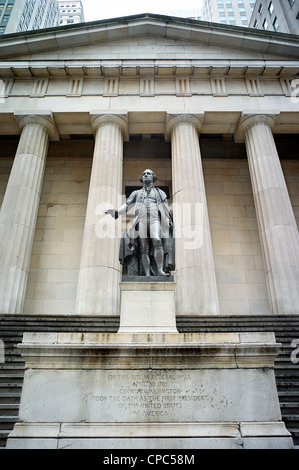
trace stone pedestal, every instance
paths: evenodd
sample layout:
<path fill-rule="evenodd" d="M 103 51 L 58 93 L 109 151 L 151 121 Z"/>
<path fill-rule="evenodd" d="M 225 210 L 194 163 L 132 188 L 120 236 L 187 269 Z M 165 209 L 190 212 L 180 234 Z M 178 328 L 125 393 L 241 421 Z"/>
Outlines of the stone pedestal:
<path fill-rule="evenodd" d="M 26 368 L 20 410 L 20 420 L 9 437 L 7 447 L 11 449 L 47 448 L 54 449 L 102 448 L 109 449 L 266 448 L 292 448 L 292 440 L 281 418 L 273 368 L 273 364 L 279 348 L 272 333 L 188 334 L 76 334 L 63 333 L 32 334 L 24 334 L 23 343 L 19 346 L 26 363 Z"/>
<path fill-rule="evenodd" d="M 175 299 L 174 290 L 175 292 L 175 283 L 165 282 L 165 277 L 163 282 L 124 282 L 120 283 L 121 293 L 120 326 L 119 333 L 178 333 L 176 326 Z"/>

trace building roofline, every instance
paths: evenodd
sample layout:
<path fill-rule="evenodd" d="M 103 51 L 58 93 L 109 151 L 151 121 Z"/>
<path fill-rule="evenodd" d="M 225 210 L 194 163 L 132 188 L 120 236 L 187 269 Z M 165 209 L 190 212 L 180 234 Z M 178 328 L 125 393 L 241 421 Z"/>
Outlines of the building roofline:
<path fill-rule="evenodd" d="M 108 31 L 117 25 L 121 28 L 125 26 L 129 27 L 143 20 L 149 24 L 155 22 L 167 28 L 173 25 L 179 32 L 179 27 L 189 26 L 192 32 L 202 32 L 202 42 L 208 39 L 208 34 L 214 35 L 214 40 L 210 40 L 210 44 L 221 45 L 220 36 L 231 34 L 241 39 L 245 39 L 248 44 L 251 40 L 254 46 L 254 41 L 260 41 L 271 45 L 271 50 L 266 51 L 264 47 L 258 49 L 268 53 L 299 57 L 299 36 L 284 33 L 260 30 L 238 26 L 224 24 L 171 16 L 149 13 L 135 15 L 94 21 L 54 27 L 50 28 L 9 34 L 0 36 L 0 58 L 5 56 L 3 50 L 7 52 L 6 57 L 26 54 L 21 50 L 17 51 L 16 48 L 10 47 L 10 54 L 8 51 L 8 43 L 15 44 L 22 44 L 22 38 L 26 43 L 35 42 L 34 50 L 37 52 L 54 49 L 53 44 L 53 38 L 58 38 L 69 34 L 73 37 L 84 32 L 91 34 L 98 28 Z M 236 45 L 226 43 L 222 44 L 231 47 L 243 48 L 239 41 Z M 292 47 L 292 51 L 288 55 L 287 50 L 280 50 L 288 45 Z M 52 37 L 52 46 L 47 49 L 47 38 Z M 44 43 L 45 48 L 36 46 L 39 39 Z M 279 51 L 275 52 L 275 45 L 278 46 Z M 255 50 L 255 47 L 250 47 L 246 49 Z M 215 41 L 217 34 L 219 37 L 218 42 Z M 73 47 L 80 44 L 74 43 Z M 27 51 L 30 53 L 30 46 Z M 186 40 L 186 36 L 181 38 Z"/>
<path fill-rule="evenodd" d="M 241 26 L 231 25 L 223 23 L 217 23 L 174 16 L 150 13 L 139 14 L 105 19 L 67 25 L 35 30 L 6 34 L 0 36 L 0 41 L 3 39 L 26 37 L 41 35 L 47 32 L 64 32 L 67 30 L 71 31 L 75 30 L 79 30 L 96 26 L 112 25 L 120 22 L 124 23 L 147 18 L 161 20 L 179 24 L 193 25 L 226 31 L 247 32 L 257 36 L 281 38 L 287 39 L 295 42 L 299 40 L 299 35 L 290 34 L 281 32 L 267 31 L 261 29 L 251 28 Z"/>

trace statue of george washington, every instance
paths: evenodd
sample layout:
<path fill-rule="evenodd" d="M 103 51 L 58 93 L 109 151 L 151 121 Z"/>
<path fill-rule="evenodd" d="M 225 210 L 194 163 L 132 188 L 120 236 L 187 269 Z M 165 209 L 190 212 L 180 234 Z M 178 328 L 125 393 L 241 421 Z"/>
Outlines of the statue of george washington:
<path fill-rule="evenodd" d="M 130 195 L 125 204 L 117 210 L 113 209 L 105 211 L 116 219 L 121 215 L 125 213 L 135 204 L 135 210 L 132 222 L 132 227 L 126 230 L 121 239 L 119 260 L 124 267 L 124 274 L 142 276 L 165 276 L 175 269 L 175 245 L 173 220 L 170 211 L 165 192 L 154 186 L 157 178 L 153 171 L 146 169 L 139 180 L 144 185 L 141 189 L 135 191 Z"/>

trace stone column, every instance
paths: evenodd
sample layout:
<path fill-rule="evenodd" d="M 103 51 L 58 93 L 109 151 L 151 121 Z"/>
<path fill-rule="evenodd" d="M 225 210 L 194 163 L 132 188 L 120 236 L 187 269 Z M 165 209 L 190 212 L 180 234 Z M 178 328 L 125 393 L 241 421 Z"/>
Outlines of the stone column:
<path fill-rule="evenodd" d="M 272 132 L 274 121 L 273 117 L 269 115 L 252 115 L 243 119 L 238 131 L 244 135 L 247 152 L 252 185 L 263 252 L 270 303 L 273 314 L 299 314 L 299 236 L 295 218 Z"/>
<path fill-rule="evenodd" d="M 120 291 L 119 283 L 120 279 L 119 246 L 119 222 L 114 220 L 111 216 L 105 215 L 105 210 L 112 208 L 117 208 L 121 205 L 123 160 L 123 140 L 127 133 L 127 115 L 106 115 L 92 114 L 91 119 L 95 135 L 95 147 L 89 192 L 85 226 L 77 293 L 76 314 L 81 315 L 119 315 Z"/>
<path fill-rule="evenodd" d="M 173 191 L 174 214 L 176 234 L 176 277 L 177 287 L 176 292 L 177 314 L 188 315 L 219 315 L 218 297 L 209 222 L 198 134 L 200 130 L 203 116 L 182 115 L 168 116 L 167 133 L 171 135 L 172 153 Z"/>
<path fill-rule="evenodd" d="M 0 313 L 5 314 L 18 314 L 22 313 L 25 294 L 37 216 L 49 141 L 49 135 L 53 138 L 57 136 L 55 125 L 51 113 L 46 113 L 42 115 L 15 115 L 22 130 L 21 136 L 8 183 L 0 214 Z"/>

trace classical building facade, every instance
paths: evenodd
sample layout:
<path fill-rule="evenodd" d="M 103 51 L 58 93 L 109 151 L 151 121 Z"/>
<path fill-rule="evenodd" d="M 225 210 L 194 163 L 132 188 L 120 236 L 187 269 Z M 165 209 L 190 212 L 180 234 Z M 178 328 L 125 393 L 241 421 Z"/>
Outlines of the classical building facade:
<path fill-rule="evenodd" d="M 54 28 L 39 34 L 28 32 L 2 37 L 0 41 L 0 303 L 1 327 L 6 336 L 9 323 L 30 331 L 22 345 L 37 352 L 42 337 L 48 339 L 43 346 L 50 354 L 36 356 L 57 364 L 51 355 L 55 343 L 68 339 L 68 351 L 73 351 L 72 334 L 60 337 L 56 332 L 78 332 L 77 341 L 87 341 L 94 321 L 107 333 L 107 322 L 118 324 L 124 286 L 119 258 L 120 237 L 130 220 L 115 220 L 104 213 L 107 209 L 120 207 L 132 190 L 140 187 L 140 175 L 148 167 L 159 177 L 156 183 L 168 196 L 174 219 L 176 239 L 176 268 L 173 282 L 168 285 L 177 319 L 187 332 L 194 331 L 199 321 L 220 322 L 222 331 L 230 331 L 233 321 L 238 335 L 244 317 L 250 330 L 255 332 L 259 319 L 272 332 L 275 324 L 296 326 L 299 312 L 299 166 L 297 153 L 299 124 L 299 48 L 297 38 L 288 35 L 149 14 Z M 247 332 L 243 337 L 244 369 L 262 359 L 258 366 L 266 376 L 278 348 L 273 339 L 257 352 L 258 333 L 250 347 Z M 244 426 L 245 438 L 259 437 L 257 429 Z M 6 374 L 8 385 L 13 379 L 9 360 L 1 369 Z M 28 393 L 31 372 L 27 369 L 23 393 Z M 245 416 L 249 408 L 246 403 L 241 416 L 256 422 L 256 415 Z M 23 399 L 19 430 L 28 408 Z M 264 409 L 262 401 L 268 392 L 266 386 L 262 399 L 249 398 Z M 51 412 L 52 393 L 48 391 L 46 379 L 48 412 Z M 31 392 L 27 397 L 35 414 L 36 407 Z M 43 413 L 46 395 L 38 394 Z M 82 349 L 78 356 L 78 369 L 82 368 Z M 290 421 L 292 427 L 297 418 L 292 415 Z M 4 411 L 11 405 L 4 401 Z M 10 420 L 0 416 L 2 423 Z M 132 313 L 127 302 L 126 312 Z M 277 408 L 276 420 L 281 420 Z"/>
<path fill-rule="evenodd" d="M 138 186 L 141 172 L 149 166 L 158 176 L 157 184 L 168 192 L 176 224 L 176 309 L 178 315 L 286 315 L 299 313 L 299 243 L 298 239 L 299 171 L 296 151 L 299 127 L 298 82 L 298 42 L 289 36 L 215 25 L 154 15 L 137 16 L 55 29 L 37 36 L 29 32 L 0 39 L 0 73 L 3 91 L 0 107 L 1 176 L 0 253 L 0 310 L 1 314 L 115 316 L 119 314 L 121 267 L 117 258 L 122 224 L 105 216 L 105 209 L 119 206 L 131 189 Z"/>

